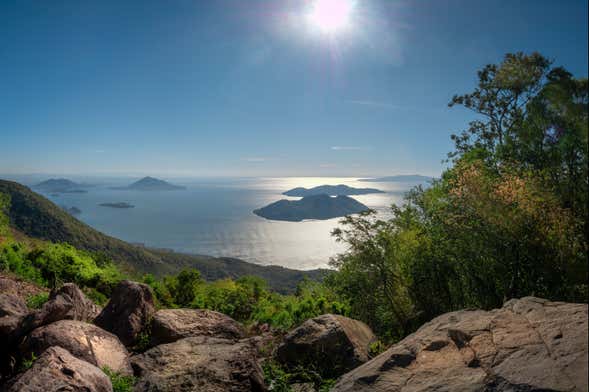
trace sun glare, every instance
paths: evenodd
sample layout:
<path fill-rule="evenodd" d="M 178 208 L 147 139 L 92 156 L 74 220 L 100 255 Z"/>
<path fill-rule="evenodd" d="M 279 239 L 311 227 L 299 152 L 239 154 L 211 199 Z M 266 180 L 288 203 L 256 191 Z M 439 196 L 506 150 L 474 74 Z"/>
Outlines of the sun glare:
<path fill-rule="evenodd" d="M 354 6 L 354 0 L 315 0 L 312 4 L 308 16 L 309 23 L 314 27 L 327 34 L 334 34 L 344 30 L 349 26 L 351 16 Z"/>

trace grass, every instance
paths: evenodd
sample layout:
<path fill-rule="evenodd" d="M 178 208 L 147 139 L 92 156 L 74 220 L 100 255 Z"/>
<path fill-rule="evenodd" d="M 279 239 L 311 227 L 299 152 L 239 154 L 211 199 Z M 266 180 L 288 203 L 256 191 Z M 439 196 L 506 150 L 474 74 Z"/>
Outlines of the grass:
<path fill-rule="evenodd" d="M 131 392 L 136 381 L 136 378 L 132 376 L 126 376 L 114 371 L 107 367 L 103 367 L 102 369 L 105 374 L 110 378 L 113 388 L 113 392 Z"/>
<path fill-rule="evenodd" d="M 37 309 L 41 308 L 43 304 L 47 302 L 49 298 L 49 294 L 47 293 L 40 293 L 38 294 L 29 296 L 26 300 L 27 306 L 32 309 Z"/>

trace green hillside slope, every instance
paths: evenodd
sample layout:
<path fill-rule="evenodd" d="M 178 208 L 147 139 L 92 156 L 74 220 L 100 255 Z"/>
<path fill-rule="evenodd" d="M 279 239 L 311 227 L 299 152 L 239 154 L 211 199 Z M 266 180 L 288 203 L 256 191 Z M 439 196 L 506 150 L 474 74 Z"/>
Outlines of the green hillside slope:
<path fill-rule="evenodd" d="M 299 271 L 276 266 L 262 266 L 230 258 L 215 258 L 206 256 L 190 255 L 136 246 L 102 233 L 75 218 L 44 197 L 34 192 L 27 187 L 12 181 L 0 180 L 0 192 L 9 195 L 11 202 L 8 214 L 12 228 L 32 238 L 61 243 L 66 242 L 80 249 L 95 252 L 100 252 L 128 271 L 139 273 L 151 273 L 157 276 L 179 272 L 181 269 L 189 267 L 198 269 L 206 280 L 214 280 L 228 277 L 235 278 L 246 275 L 257 275 L 267 280 L 270 287 L 281 292 L 292 291 L 303 278 L 317 279 L 322 275 L 323 271 Z"/>

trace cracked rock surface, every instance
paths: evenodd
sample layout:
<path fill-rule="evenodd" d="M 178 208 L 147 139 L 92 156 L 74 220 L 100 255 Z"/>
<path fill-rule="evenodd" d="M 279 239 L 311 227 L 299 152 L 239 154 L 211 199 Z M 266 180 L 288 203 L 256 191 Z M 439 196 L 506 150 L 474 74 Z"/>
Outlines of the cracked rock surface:
<path fill-rule="evenodd" d="M 489 311 L 476 310 L 472 311 L 465 310 L 445 314 L 424 325 L 417 331 L 375 358 L 342 376 L 332 391 L 340 392 L 363 391 L 411 392 L 424 391 L 508 391 L 512 392 L 551 391 L 588 391 L 588 304 L 552 302 L 533 297 L 526 297 L 521 299 L 508 301 L 502 308 Z"/>

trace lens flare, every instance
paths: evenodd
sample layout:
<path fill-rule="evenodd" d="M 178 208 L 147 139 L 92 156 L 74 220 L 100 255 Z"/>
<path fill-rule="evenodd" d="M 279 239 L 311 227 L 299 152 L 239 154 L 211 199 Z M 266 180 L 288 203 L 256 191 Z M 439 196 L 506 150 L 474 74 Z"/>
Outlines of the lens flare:
<path fill-rule="evenodd" d="M 334 34 L 344 30 L 349 27 L 354 4 L 353 0 L 315 0 L 312 5 L 308 15 L 308 20 L 311 25 L 323 32 L 327 34 Z"/>

